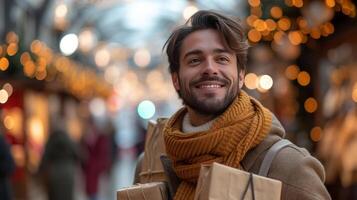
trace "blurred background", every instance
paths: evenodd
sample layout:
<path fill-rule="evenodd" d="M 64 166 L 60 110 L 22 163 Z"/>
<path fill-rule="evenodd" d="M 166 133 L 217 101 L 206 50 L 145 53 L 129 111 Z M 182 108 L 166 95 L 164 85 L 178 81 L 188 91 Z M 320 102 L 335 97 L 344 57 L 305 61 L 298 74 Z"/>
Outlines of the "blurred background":
<path fill-rule="evenodd" d="M 76 199 L 115 199 L 115 190 L 132 184 L 136 159 L 143 149 L 147 122 L 162 117 L 168 117 L 180 107 L 181 103 L 172 86 L 166 57 L 161 49 L 172 30 L 186 21 L 192 14 L 201 9 L 213 9 L 229 15 L 238 16 L 243 22 L 251 45 L 244 89 L 257 98 L 275 113 L 286 129 L 287 137 L 296 144 L 306 148 L 323 163 L 326 170 L 326 185 L 333 199 L 357 199 L 357 41 L 356 1 L 347 0 L 145 0 L 0 0 L 0 182 L 1 199 L 70 199 L 72 193 Z"/>

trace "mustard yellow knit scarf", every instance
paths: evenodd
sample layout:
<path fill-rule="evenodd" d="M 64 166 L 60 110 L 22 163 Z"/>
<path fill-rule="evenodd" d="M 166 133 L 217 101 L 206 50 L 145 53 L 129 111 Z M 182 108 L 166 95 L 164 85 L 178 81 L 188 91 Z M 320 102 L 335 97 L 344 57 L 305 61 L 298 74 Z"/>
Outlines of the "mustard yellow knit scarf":
<path fill-rule="evenodd" d="M 272 115 L 270 111 L 264 107 L 256 100 L 243 91 L 242 91 L 224 113 L 217 118 L 210 129 L 210 130 L 192 134 L 182 133 L 181 130 L 182 119 L 185 113 L 187 112 L 185 108 L 181 109 L 168 120 L 164 129 L 164 136 L 167 154 L 172 159 L 174 169 L 177 175 L 183 180 L 180 184 L 175 195 L 175 200 L 188 200 L 193 199 L 201 164 L 217 162 L 236 168 L 240 168 L 240 162 L 244 157 L 247 151 L 261 142 L 267 135 L 271 127 Z"/>

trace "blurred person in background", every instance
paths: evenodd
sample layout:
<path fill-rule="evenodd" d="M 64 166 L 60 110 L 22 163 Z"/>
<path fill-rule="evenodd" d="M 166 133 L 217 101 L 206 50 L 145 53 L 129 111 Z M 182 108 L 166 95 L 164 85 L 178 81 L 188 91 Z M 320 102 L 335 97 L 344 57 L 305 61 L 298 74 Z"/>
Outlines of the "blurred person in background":
<path fill-rule="evenodd" d="M 111 149 L 111 145 L 109 137 L 105 132 L 105 130 L 100 130 L 95 122 L 93 118 L 90 117 L 87 123 L 84 135 L 82 139 L 82 150 L 83 155 L 82 166 L 85 182 L 85 189 L 88 199 L 93 200 L 97 200 L 98 198 L 99 182 L 102 175 L 109 171 L 111 164 L 111 156 L 112 154 Z"/>
<path fill-rule="evenodd" d="M 174 31 L 165 43 L 173 85 L 183 102 L 184 106 L 168 119 L 158 120 L 156 127 L 161 130 L 157 131 L 163 135 L 166 152 L 145 152 L 143 161 L 153 158 L 152 154 L 158 154 L 165 153 L 172 162 L 172 170 L 168 170 L 170 163 L 163 160 L 165 173 L 169 177 L 177 176 L 176 182 L 169 185 L 179 187 L 173 189 L 174 200 L 186 200 L 193 199 L 199 175 L 201 164 L 209 164 L 215 162 L 257 174 L 263 159 L 269 148 L 285 136 L 285 130 L 273 113 L 266 108 L 258 101 L 242 90 L 244 80 L 248 47 L 247 40 L 240 21 L 231 18 L 211 11 L 197 11 L 185 24 Z M 322 200 L 331 199 L 324 185 L 325 174 L 324 169 L 320 162 L 309 154 L 307 150 L 288 142 L 286 147 L 278 152 L 273 161 L 267 176 L 282 181 L 281 199 L 288 200 L 294 199 L 305 200 Z M 140 160 L 136 176 L 144 176 L 151 173 L 141 173 Z M 152 144 L 158 141 L 153 140 Z"/>
<path fill-rule="evenodd" d="M 12 173 L 15 169 L 15 165 L 10 149 L 9 144 L 8 144 L 4 135 L 5 133 L 3 125 L 1 120 L 0 125 L 0 200 L 11 200 L 12 198 L 12 192 L 11 188 L 10 177 Z"/>
<path fill-rule="evenodd" d="M 74 199 L 75 183 L 75 172 L 79 166 L 80 156 L 79 152 L 79 148 L 75 142 L 70 138 L 68 134 L 64 129 L 64 124 L 62 121 L 61 125 L 56 125 L 50 133 L 39 168 L 38 172 L 43 178 L 44 184 L 47 190 L 49 200 L 70 200 Z"/>

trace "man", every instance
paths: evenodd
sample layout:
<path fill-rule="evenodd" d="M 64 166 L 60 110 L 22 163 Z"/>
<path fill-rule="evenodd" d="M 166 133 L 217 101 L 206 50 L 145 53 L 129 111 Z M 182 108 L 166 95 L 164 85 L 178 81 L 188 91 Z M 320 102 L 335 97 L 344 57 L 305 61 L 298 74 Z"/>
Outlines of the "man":
<path fill-rule="evenodd" d="M 174 199 L 193 199 L 201 165 L 215 162 L 254 173 L 257 173 L 264 157 L 270 147 L 284 136 L 284 130 L 271 112 L 242 90 L 247 58 L 248 45 L 240 22 L 211 11 L 199 11 L 190 18 L 186 24 L 173 32 L 165 45 L 174 87 L 183 101 L 184 107 L 167 120 L 160 120 L 154 132 L 159 132 L 163 137 L 165 148 L 162 152 L 155 150 L 154 154 L 165 153 L 172 162 L 173 172 L 169 172 L 168 177 L 175 173 L 179 179 L 175 191 Z M 324 186 L 324 170 L 321 164 L 305 150 L 291 144 L 277 154 L 269 170 L 268 177 L 282 181 L 282 199 L 308 199 L 315 200 L 330 199 L 329 195 Z M 152 151 L 149 155 L 144 155 L 143 164 L 139 164 L 137 170 L 142 182 L 149 182 L 145 178 L 147 169 L 142 169 L 150 162 L 146 157 L 151 157 Z M 158 144 L 159 139 L 147 145 Z M 145 154 L 149 154 L 146 149 Z"/>

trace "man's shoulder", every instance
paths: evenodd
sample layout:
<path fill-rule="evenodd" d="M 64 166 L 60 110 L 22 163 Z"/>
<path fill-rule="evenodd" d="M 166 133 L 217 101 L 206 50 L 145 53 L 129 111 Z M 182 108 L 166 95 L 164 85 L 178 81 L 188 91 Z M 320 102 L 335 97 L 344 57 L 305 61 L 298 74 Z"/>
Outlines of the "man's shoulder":
<path fill-rule="evenodd" d="M 314 157 L 304 148 L 299 147 L 293 144 L 290 144 L 285 148 L 280 151 L 276 156 L 271 166 L 268 176 L 275 179 L 281 180 L 283 184 L 283 190 L 282 195 L 289 199 L 289 197 L 294 196 L 299 199 L 330 199 L 329 195 L 324 185 L 325 174 L 324 169 L 321 163 Z"/>

